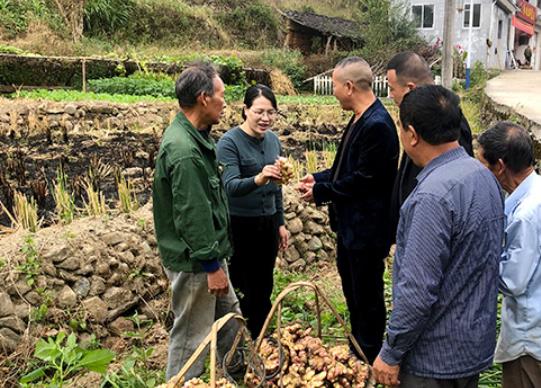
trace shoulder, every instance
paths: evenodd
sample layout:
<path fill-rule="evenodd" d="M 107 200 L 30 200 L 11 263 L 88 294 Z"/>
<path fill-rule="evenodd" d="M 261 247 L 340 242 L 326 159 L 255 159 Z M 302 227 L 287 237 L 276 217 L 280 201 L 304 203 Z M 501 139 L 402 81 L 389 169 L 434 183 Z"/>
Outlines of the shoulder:
<path fill-rule="evenodd" d="M 516 218 L 538 224 L 538 227 L 541 228 L 541 177 L 537 177 L 537 178 L 534 182 L 516 210 L 514 214 L 514 218 Z"/>

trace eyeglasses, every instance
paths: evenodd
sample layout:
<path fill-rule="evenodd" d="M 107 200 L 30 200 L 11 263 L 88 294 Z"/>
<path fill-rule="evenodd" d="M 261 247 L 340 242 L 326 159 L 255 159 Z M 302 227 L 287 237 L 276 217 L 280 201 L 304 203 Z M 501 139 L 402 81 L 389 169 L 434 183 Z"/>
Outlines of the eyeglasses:
<path fill-rule="evenodd" d="M 278 113 L 276 110 L 267 110 L 269 111 L 261 110 L 252 110 L 252 112 L 255 116 L 262 117 L 266 114 L 268 118 L 272 118 L 271 119 L 275 118 Z"/>

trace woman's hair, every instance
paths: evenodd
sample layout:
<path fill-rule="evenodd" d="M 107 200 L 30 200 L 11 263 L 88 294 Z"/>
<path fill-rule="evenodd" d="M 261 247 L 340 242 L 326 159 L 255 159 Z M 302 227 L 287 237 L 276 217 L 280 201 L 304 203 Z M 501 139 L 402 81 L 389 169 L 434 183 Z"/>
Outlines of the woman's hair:
<path fill-rule="evenodd" d="M 261 96 L 269 100 L 275 110 L 278 110 L 276 98 L 272 90 L 267 86 L 261 84 L 257 84 L 248 88 L 245 93 L 244 102 L 245 107 L 249 108 L 252 106 L 255 99 Z M 246 120 L 246 114 L 243 108 L 242 115 L 243 120 Z"/>

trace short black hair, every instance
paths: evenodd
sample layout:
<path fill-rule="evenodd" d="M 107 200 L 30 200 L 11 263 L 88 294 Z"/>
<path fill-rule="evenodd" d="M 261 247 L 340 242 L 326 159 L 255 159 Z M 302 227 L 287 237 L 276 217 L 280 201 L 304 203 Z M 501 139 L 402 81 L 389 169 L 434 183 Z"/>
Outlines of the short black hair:
<path fill-rule="evenodd" d="M 247 109 L 251 107 L 255 99 L 261 96 L 265 98 L 271 102 L 271 104 L 275 110 L 278 110 L 276 98 L 272 90 L 268 86 L 260 84 L 255 85 L 251 86 L 246 90 L 244 98 L 244 104 Z M 245 121 L 246 115 L 243 108 L 242 117 Z"/>
<path fill-rule="evenodd" d="M 431 84 L 433 83 L 432 73 L 426 61 L 417 53 L 410 51 L 406 51 L 397 54 L 390 60 L 387 66 L 387 70 L 394 70 L 396 73 L 398 81 L 402 84 L 406 84 L 408 82 L 413 82 L 418 85 Z"/>
<path fill-rule="evenodd" d="M 462 114 L 460 108 L 460 99 L 456 94 L 441 86 L 435 85 L 425 85 L 416 88 L 404 96 L 404 98 L 400 106 L 400 117 L 401 123 L 404 129 L 411 125 L 423 140 L 432 145 L 438 145 L 455 141 L 459 139 Z"/>
<path fill-rule="evenodd" d="M 535 164 L 534 147 L 532 139 L 527 130 L 521 126 L 508 121 L 503 121 L 498 123 L 484 132 L 479 136 L 478 141 L 483 151 L 483 158 L 491 165 L 495 165 L 500 158 L 513 173 L 518 173 Z"/>
<path fill-rule="evenodd" d="M 175 89 L 176 95 L 181 108 L 189 108 L 195 106 L 197 102 L 197 97 L 203 93 L 209 96 L 214 96 L 214 78 L 218 77 L 218 73 L 211 64 L 203 62 L 197 62 L 189 65 L 180 75 L 176 82 Z"/>

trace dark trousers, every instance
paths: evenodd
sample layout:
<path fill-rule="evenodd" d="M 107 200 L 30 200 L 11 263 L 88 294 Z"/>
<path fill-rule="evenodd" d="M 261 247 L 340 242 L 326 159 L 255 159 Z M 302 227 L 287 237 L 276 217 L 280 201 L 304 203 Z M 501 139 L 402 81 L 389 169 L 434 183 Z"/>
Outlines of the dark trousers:
<path fill-rule="evenodd" d="M 451 379 L 436 379 L 420 377 L 405 373 L 399 375 L 400 384 L 400 388 L 478 388 L 479 374 L 465 378 Z"/>
<path fill-rule="evenodd" d="M 271 308 L 270 299 L 273 287 L 273 272 L 279 245 L 278 226 L 278 220 L 277 216 L 245 217 L 231 216 L 231 221 L 234 253 L 231 259 L 229 267 L 230 278 L 239 300 L 242 313 L 247 320 L 247 326 L 254 340 L 258 335 Z"/>
<path fill-rule="evenodd" d="M 530 356 L 526 355 L 512 361 L 503 363 L 503 388 L 536 388 L 541 387 L 541 362 Z"/>
<path fill-rule="evenodd" d="M 350 315 L 352 335 L 356 339 L 371 364 L 372 364 L 381 349 L 386 320 L 386 311 L 384 297 L 384 285 L 383 281 L 384 261 L 388 252 L 381 249 L 349 250 L 343 245 L 339 236 L 337 242 L 337 266 L 341 278 L 343 291 Z"/>

